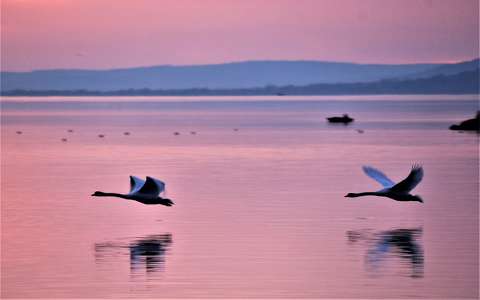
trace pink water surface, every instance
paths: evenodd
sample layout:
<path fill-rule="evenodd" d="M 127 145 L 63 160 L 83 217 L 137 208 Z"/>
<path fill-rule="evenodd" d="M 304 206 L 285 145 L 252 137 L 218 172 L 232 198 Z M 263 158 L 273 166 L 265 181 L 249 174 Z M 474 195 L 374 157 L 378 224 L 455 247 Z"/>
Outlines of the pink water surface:
<path fill-rule="evenodd" d="M 478 291 L 478 136 L 441 129 L 373 127 L 360 134 L 351 127 L 314 128 L 245 126 L 235 130 L 209 121 L 228 119 L 223 112 L 213 111 L 203 124 L 159 125 L 149 123 L 123 124 L 120 119 L 110 123 L 58 123 L 54 117 L 47 122 L 4 123 L 2 127 L 2 224 L 2 263 L 1 268 L 2 298 L 371 298 L 477 298 Z M 367 164 L 380 168 L 395 181 L 403 179 L 414 162 L 424 165 L 425 177 L 414 192 L 422 196 L 424 203 L 402 203 L 369 197 L 352 199 L 342 197 L 349 192 L 376 190 L 380 186 L 362 173 L 361 166 Z M 94 191 L 129 192 L 129 175 L 158 177 L 167 183 L 167 196 L 176 202 L 174 207 L 150 206 L 115 198 L 94 198 L 89 195 Z M 230 112 L 234 118 L 244 117 L 249 120 L 293 116 L 285 112 L 259 113 L 247 111 Z M 170 118 L 188 118 L 192 111 L 179 111 Z M 382 240 L 401 239 L 400 243 L 393 242 L 382 252 Z"/>

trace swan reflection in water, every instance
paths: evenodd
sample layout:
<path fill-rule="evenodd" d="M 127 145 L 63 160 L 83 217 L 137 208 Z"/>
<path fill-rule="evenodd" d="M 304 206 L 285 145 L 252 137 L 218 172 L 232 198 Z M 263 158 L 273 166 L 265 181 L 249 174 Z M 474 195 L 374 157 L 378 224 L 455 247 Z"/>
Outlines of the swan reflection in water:
<path fill-rule="evenodd" d="M 400 258 L 401 263 L 409 265 L 411 269 L 410 277 L 415 278 L 419 278 L 423 277 L 424 265 L 424 252 L 422 246 L 418 241 L 418 237 L 422 236 L 423 228 L 417 228 L 413 229 L 395 229 L 386 231 L 372 232 L 368 230 L 360 231 L 347 231 L 347 237 L 350 244 L 355 244 L 358 242 L 366 242 L 367 252 L 365 257 L 365 261 L 369 271 L 377 272 L 384 265 L 394 257 Z"/>
<path fill-rule="evenodd" d="M 128 243 L 122 242 L 116 242 L 96 243 L 94 247 L 96 262 L 101 263 L 112 257 L 129 255 L 130 261 L 130 270 L 133 272 L 143 269 L 144 265 L 147 273 L 161 270 L 165 262 L 165 257 L 170 248 L 172 241 L 172 237 L 170 233 L 157 235 L 152 235 L 136 239 Z"/>

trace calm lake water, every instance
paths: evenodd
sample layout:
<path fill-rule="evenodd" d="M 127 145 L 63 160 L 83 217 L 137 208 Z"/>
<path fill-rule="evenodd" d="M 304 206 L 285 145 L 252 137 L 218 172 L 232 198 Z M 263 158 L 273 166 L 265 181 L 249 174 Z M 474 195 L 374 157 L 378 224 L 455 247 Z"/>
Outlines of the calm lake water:
<path fill-rule="evenodd" d="M 478 134 L 449 131 L 449 125 L 474 116 L 479 104 L 478 96 L 412 96 L 310 97 L 176 97 L 2 98 L 1 191 L 1 294 L 2 298 L 455 298 L 478 298 L 479 188 Z M 414 162 L 423 164 L 425 178 L 413 192 L 422 196 L 424 203 L 403 203 L 376 197 L 344 198 L 345 193 L 378 190 L 380 186 L 361 172 L 362 165 L 376 166 L 396 181 L 405 178 Z M 123 199 L 90 197 L 93 191 L 129 192 L 129 175 L 157 177 L 167 182 L 167 196 L 175 201 L 175 207 L 149 206 Z M 325 117 L 348 113 L 357 120 L 349 126 L 327 124 Z"/>

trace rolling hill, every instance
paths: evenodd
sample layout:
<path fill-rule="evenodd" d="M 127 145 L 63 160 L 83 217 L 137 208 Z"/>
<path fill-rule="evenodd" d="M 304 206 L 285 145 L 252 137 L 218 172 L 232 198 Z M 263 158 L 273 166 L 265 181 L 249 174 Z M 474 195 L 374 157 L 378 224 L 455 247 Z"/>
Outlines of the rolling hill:
<path fill-rule="evenodd" d="M 146 88 L 151 89 L 224 88 L 242 88 L 259 87 L 267 85 L 303 85 L 315 83 L 336 83 L 369 82 L 390 78 L 401 77 L 428 71 L 441 65 L 435 64 L 381 65 L 311 61 L 251 61 L 243 62 L 209 65 L 173 66 L 158 66 L 124 69 L 102 70 L 41 70 L 29 72 L 1 72 L 1 86 L 3 90 L 23 89 L 32 90 L 66 90 L 83 89 L 105 91 L 131 88 L 136 89 Z"/>

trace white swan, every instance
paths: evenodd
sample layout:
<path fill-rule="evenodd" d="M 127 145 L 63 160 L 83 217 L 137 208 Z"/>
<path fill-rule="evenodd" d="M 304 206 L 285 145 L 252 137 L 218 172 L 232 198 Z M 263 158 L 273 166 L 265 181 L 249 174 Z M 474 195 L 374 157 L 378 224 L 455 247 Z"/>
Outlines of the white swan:
<path fill-rule="evenodd" d="M 409 175 L 402 181 L 396 184 L 380 171 L 374 168 L 366 166 L 363 167 L 363 171 L 370 177 L 379 182 L 384 188 L 381 190 L 374 192 L 353 193 L 349 193 L 344 197 L 350 197 L 350 198 L 370 195 L 375 196 L 387 197 L 397 201 L 417 201 L 423 203 L 423 201 L 419 195 L 411 195 L 410 191 L 416 187 L 422 179 L 424 174 L 423 169 L 420 165 L 413 165 Z"/>
<path fill-rule="evenodd" d="M 107 197 L 117 197 L 125 199 L 134 200 L 140 202 L 144 204 L 159 204 L 167 206 L 171 206 L 174 204 L 173 201 L 167 198 L 163 198 L 159 196 L 165 189 L 165 183 L 157 179 L 147 176 L 145 181 L 139 178 L 134 176 L 130 176 L 130 192 L 127 194 L 111 193 L 107 193 L 98 191 L 94 192 L 91 196 Z"/>

